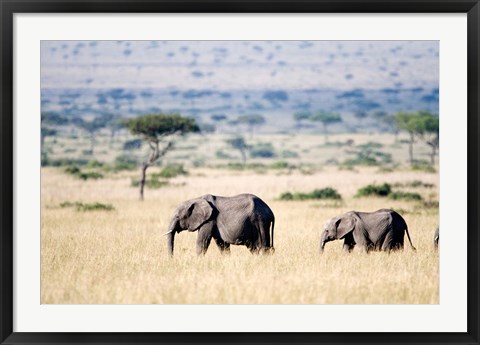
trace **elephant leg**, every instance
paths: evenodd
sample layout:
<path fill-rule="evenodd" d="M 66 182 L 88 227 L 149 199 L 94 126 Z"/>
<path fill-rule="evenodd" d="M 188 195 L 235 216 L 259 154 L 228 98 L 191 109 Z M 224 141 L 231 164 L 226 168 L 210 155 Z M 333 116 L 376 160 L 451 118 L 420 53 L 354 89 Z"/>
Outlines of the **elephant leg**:
<path fill-rule="evenodd" d="M 387 251 L 389 252 L 393 251 L 402 250 L 403 248 L 403 238 L 400 236 L 396 235 L 394 231 L 389 231 L 385 236 L 384 240 L 380 249 L 383 251 Z"/>
<path fill-rule="evenodd" d="M 226 242 L 219 238 L 215 238 L 215 241 L 220 250 L 221 253 L 224 254 L 230 254 L 230 244 Z"/>
<path fill-rule="evenodd" d="M 270 237 L 270 222 L 259 221 L 257 225 L 258 227 L 259 232 L 258 247 L 262 249 L 265 252 L 269 250 L 271 242 Z"/>
<path fill-rule="evenodd" d="M 260 251 L 259 248 L 255 247 L 257 246 L 252 246 L 254 247 L 249 248 L 251 253 L 254 254 L 259 254 Z"/>
<path fill-rule="evenodd" d="M 197 255 L 204 255 L 206 252 L 210 244 L 212 237 L 211 231 L 207 229 L 201 228 L 203 229 L 200 229 L 197 236 L 196 247 L 196 251 Z"/>
<path fill-rule="evenodd" d="M 344 242 L 343 246 L 343 250 L 346 252 L 350 253 L 353 249 L 355 245 L 350 243 L 346 243 Z"/>
<path fill-rule="evenodd" d="M 248 241 L 245 244 L 248 249 L 249 249 L 252 254 L 258 254 L 259 252 L 259 248 L 257 246 L 257 241 L 252 242 Z"/>
<path fill-rule="evenodd" d="M 356 233 L 354 230 L 353 235 L 354 242 L 360 247 L 360 248 L 362 252 L 369 253 L 374 247 L 373 243 L 367 238 L 365 236 L 363 233 Z"/>
<path fill-rule="evenodd" d="M 353 249 L 355 247 L 355 243 L 352 234 L 347 234 L 344 239 L 343 250 L 346 252 L 350 253 Z"/>

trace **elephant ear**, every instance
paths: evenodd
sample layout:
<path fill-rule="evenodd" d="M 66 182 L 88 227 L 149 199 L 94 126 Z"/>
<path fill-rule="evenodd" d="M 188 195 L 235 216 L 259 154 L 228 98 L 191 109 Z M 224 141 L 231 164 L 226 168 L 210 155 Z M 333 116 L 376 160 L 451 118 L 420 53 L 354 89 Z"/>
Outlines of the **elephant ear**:
<path fill-rule="evenodd" d="M 354 230 L 356 222 L 355 218 L 352 216 L 348 214 L 338 219 L 336 223 L 337 229 L 336 239 L 341 239 L 345 237 L 346 235 Z"/>
<path fill-rule="evenodd" d="M 198 199 L 192 203 L 189 207 L 188 212 L 189 216 L 188 217 L 188 226 L 189 230 L 193 231 L 198 229 L 202 225 L 209 220 L 212 215 L 213 209 L 209 202 L 203 199 Z"/>

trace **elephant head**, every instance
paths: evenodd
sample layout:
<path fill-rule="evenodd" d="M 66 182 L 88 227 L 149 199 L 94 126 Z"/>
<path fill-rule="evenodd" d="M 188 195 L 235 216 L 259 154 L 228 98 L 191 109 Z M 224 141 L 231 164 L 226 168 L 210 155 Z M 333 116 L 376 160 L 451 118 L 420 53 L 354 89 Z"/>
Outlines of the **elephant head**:
<path fill-rule="evenodd" d="M 324 226 L 324 230 L 320 242 L 320 252 L 323 253 L 324 249 L 326 243 L 335 240 L 343 239 L 346 235 L 352 232 L 355 228 L 357 223 L 358 217 L 357 218 L 353 212 L 349 212 L 341 216 L 333 218 L 327 221 Z"/>
<path fill-rule="evenodd" d="M 167 235 L 168 251 L 171 257 L 173 254 L 175 233 L 186 230 L 191 231 L 196 231 L 204 224 L 210 220 L 214 211 L 214 206 L 206 200 L 202 198 L 189 200 L 179 205 L 174 212 L 167 233 L 164 234 Z"/>

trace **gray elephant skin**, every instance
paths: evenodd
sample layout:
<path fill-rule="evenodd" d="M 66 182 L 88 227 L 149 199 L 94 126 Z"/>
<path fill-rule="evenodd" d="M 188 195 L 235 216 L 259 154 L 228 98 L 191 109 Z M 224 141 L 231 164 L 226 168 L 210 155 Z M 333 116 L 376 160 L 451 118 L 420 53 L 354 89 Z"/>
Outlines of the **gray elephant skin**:
<path fill-rule="evenodd" d="M 437 250 L 438 250 L 439 240 L 439 227 L 437 227 L 434 235 L 434 249 Z"/>
<path fill-rule="evenodd" d="M 213 238 L 222 253 L 228 253 L 231 245 L 246 245 L 252 253 L 267 252 L 273 252 L 274 223 L 275 219 L 272 211 L 267 204 L 258 197 L 251 194 L 241 194 L 233 197 L 226 197 L 210 195 L 206 195 L 183 202 L 175 210 L 166 235 L 169 256 L 173 256 L 175 234 L 185 230 L 198 232 L 196 244 L 196 254 L 205 254 Z"/>
<path fill-rule="evenodd" d="M 325 245 L 329 241 L 344 239 L 343 249 L 350 253 L 357 244 L 363 250 L 367 252 L 374 250 L 389 251 L 403 249 L 404 245 L 404 234 L 406 233 L 412 249 L 416 250 L 412 244 L 406 223 L 402 216 L 393 210 L 385 209 L 381 209 L 374 212 L 363 212 L 351 211 L 330 219 L 325 223 L 324 230 L 321 236 L 320 245 L 320 252 L 323 253 Z"/>

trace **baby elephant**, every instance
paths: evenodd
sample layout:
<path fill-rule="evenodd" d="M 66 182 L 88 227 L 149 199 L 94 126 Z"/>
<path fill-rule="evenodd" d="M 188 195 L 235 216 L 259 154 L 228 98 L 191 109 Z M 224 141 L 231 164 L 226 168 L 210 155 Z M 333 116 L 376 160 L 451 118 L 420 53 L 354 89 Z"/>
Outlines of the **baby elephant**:
<path fill-rule="evenodd" d="M 322 253 L 327 242 L 340 239 L 344 239 L 343 249 L 349 252 L 357 245 L 367 252 L 371 250 L 380 250 L 387 251 L 403 249 L 404 243 L 404 233 L 406 232 L 412 249 L 416 250 L 411 241 L 406 222 L 397 212 L 387 209 L 381 209 L 374 212 L 363 212 L 351 211 L 337 217 L 331 219 L 325 223 L 324 231 L 321 237 L 320 246 L 320 252 Z"/>
<path fill-rule="evenodd" d="M 225 197 L 210 195 L 206 195 L 183 202 L 175 209 L 167 234 L 168 255 L 173 256 L 175 234 L 184 230 L 192 231 L 198 231 L 197 240 L 197 254 L 205 254 L 213 237 L 221 252 L 229 252 L 231 244 L 236 245 L 246 245 L 252 253 L 273 251 L 274 215 L 268 205 L 257 196 L 250 194 L 242 194 L 231 197 Z"/>

